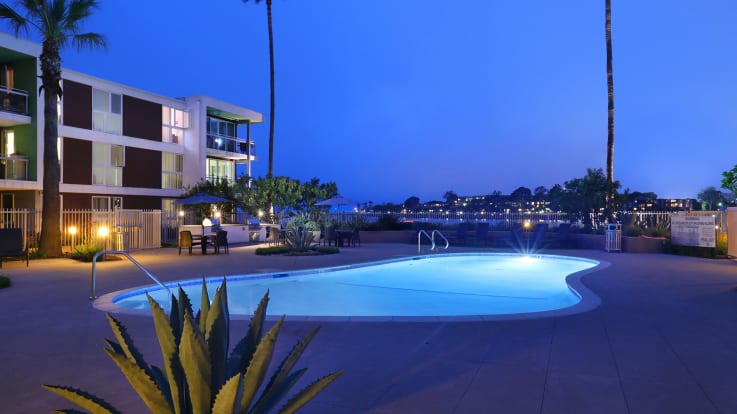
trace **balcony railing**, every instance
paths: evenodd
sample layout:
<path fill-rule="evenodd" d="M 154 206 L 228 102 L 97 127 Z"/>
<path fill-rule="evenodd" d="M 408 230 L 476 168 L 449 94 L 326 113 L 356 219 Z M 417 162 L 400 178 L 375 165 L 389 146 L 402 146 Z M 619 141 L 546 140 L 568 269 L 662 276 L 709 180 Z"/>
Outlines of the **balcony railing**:
<path fill-rule="evenodd" d="M 212 134 L 207 134 L 207 148 L 231 152 L 245 155 L 249 154 L 253 157 L 256 153 L 256 148 L 254 140 L 250 142 L 250 152 L 248 151 L 249 147 L 249 143 L 247 140 L 239 138 Z"/>
<path fill-rule="evenodd" d="M 28 115 L 28 93 L 24 91 L 15 89 L 7 89 L 0 85 L 0 111 L 10 112 L 23 115 Z"/>
<path fill-rule="evenodd" d="M 28 174 L 28 157 L 15 155 L 11 156 L 0 155 L 0 179 L 15 180 L 27 180 Z"/>

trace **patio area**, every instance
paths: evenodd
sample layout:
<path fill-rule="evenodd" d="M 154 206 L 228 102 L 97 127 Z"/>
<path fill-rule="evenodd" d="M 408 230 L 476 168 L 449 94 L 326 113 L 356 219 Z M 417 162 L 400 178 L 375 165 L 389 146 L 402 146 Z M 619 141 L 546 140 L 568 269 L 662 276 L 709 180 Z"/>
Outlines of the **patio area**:
<path fill-rule="evenodd" d="M 309 368 L 297 389 L 330 372 L 343 369 L 347 372 L 301 411 L 307 413 L 726 413 L 737 412 L 737 265 L 732 261 L 653 254 L 608 253 L 596 250 L 566 250 L 542 252 L 591 258 L 612 264 L 583 278 L 583 283 L 601 298 L 602 304 L 592 311 L 568 316 L 496 321 L 432 322 L 333 322 L 290 321 L 288 314 L 272 364 L 278 363 L 299 337 L 318 324 L 322 328 L 297 366 Z M 89 301 L 91 264 L 65 259 L 32 260 L 28 268 L 20 261 L 5 262 L 0 273 L 12 277 L 13 287 L 0 290 L 0 399 L 5 413 L 41 413 L 74 406 L 40 387 L 44 384 L 72 385 L 102 397 L 127 414 L 147 411 L 112 361 L 103 353 L 104 339 L 113 337 L 103 312 L 94 309 Z M 340 254 L 311 257 L 255 256 L 255 246 L 230 246 L 230 255 L 178 256 L 175 248 L 134 251 L 133 256 L 162 281 L 329 266 L 417 255 L 416 245 L 364 243 L 360 249 L 341 249 Z M 98 263 L 97 295 L 150 283 L 143 273 L 126 259 Z M 162 364 L 150 317 L 120 314 L 121 319 L 149 363 Z M 248 321 L 233 321 L 232 331 L 237 337 L 246 330 Z M 451 247 L 450 252 L 493 250 Z"/>

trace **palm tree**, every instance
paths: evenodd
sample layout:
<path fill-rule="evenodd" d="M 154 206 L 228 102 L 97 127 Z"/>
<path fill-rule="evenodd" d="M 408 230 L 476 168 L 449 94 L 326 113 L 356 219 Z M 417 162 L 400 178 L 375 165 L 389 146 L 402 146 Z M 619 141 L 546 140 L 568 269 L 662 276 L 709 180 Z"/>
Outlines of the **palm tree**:
<path fill-rule="evenodd" d="M 605 14 L 606 60 L 608 96 L 608 129 L 607 152 L 607 159 L 606 174 L 610 189 L 607 193 L 607 205 L 611 202 L 613 198 L 612 192 L 614 179 L 613 172 L 614 133 L 614 94 L 613 79 L 612 56 L 611 23 L 611 0 L 605 0 Z"/>
<path fill-rule="evenodd" d="M 274 141 L 274 126 L 275 98 L 274 65 L 274 51 L 273 40 L 272 17 L 272 0 L 265 0 L 266 4 L 267 12 L 269 42 L 270 70 L 270 114 L 269 119 L 270 123 L 269 128 L 269 152 L 267 178 L 273 177 L 273 163 Z M 255 0 L 256 4 L 262 0 Z M 243 0 L 244 2 L 248 2 L 248 0 Z"/>
<path fill-rule="evenodd" d="M 89 17 L 98 6 L 97 0 L 20 0 L 17 11 L 5 3 L 0 3 L 0 18 L 8 22 L 17 37 L 21 30 L 28 32 L 29 25 L 43 38 L 42 51 L 40 56 L 41 82 L 39 93 L 43 90 L 44 108 L 43 172 L 42 223 L 39 249 L 51 257 L 61 257 L 61 244 L 60 219 L 61 215 L 59 194 L 60 168 L 57 153 L 58 125 L 57 103 L 62 94 L 61 82 L 62 78 L 60 50 L 70 41 L 77 50 L 84 47 L 97 48 L 105 48 L 106 42 L 102 35 L 94 33 L 80 33 L 80 24 Z"/>

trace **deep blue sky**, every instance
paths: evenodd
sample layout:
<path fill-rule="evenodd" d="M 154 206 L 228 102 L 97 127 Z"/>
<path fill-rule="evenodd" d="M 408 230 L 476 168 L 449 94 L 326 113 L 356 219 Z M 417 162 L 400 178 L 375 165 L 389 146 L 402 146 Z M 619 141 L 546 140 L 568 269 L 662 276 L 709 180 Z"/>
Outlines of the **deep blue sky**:
<path fill-rule="evenodd" d="M 606 167 L 607 113 L 603 0 L 453 1 L 443 0 L 273 0 L 276 64 L 276 118 L 275 174 L 306 180 L 313 177 L 336 182 L 344 196 L 363 202 L 401 202 L 414 194 L 424 201 L 440 199 L 447 189 L 462 195 L 487 194 L 497 189 L 506 194 L 518 187 L 550 186 L 584 175 L 587 168 Z M 706 186 L 720 187 L 721 172 L 737 165 L 737 51 L 737 2 L 730 0 L 613 1 L 615 101 L 615 178 L 632 190 L 656 192 L 660 197 L 693 197 Z M 110 44 L 106 52 L 63 50 L 64 67 L 169 96 L 205 94 L 269 114 L 268 51 L 265 4 L 235 0 L 125 1 L 100 0 L 102 7 L 85 28 L 105 34 Z M 260 159 L 254 167 L 255 176 L 265 176 L 268 152 L 268 124 L 254 127 Z"/>

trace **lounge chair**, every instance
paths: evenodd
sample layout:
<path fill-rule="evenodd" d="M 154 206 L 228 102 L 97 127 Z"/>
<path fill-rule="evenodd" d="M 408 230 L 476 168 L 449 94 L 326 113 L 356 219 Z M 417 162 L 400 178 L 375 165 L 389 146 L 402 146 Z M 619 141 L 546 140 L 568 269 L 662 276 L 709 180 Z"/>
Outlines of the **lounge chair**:
<path fill-rule="evenodd" d="M 349 241 L 350 245 L 354 247 L 356 246 L 356 242 L 360 248 L 361 243 L 359 229 L 355 228 L 351 234 Z"/>

